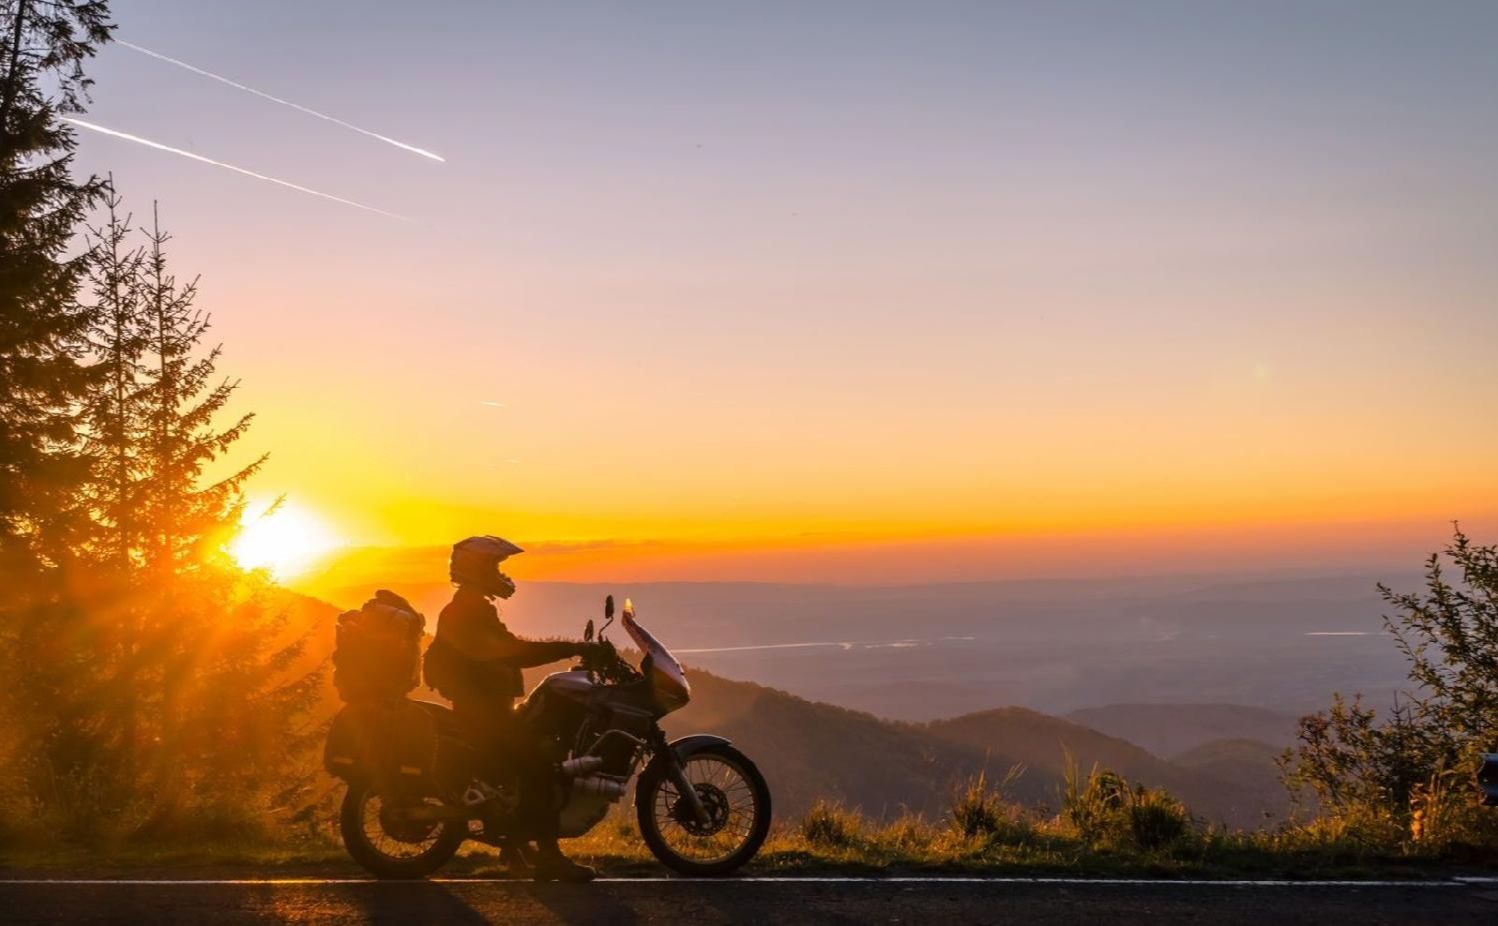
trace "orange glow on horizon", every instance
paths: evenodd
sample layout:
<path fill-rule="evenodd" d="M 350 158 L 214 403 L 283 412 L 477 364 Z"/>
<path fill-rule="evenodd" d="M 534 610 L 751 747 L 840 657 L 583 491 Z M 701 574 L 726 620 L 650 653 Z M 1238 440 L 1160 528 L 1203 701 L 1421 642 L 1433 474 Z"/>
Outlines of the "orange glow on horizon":
<path fill-rule="evenodd" d="M 508 561 L 506 570 L 520 582 L 587 582 L 714 581 L 888 585 L 1028 579 L 1281 572 L 1388 576 L 1416 569 L 1423 558 L 1450 539 L 1449 521 L 1425 520 L 1285 524 L 1248 522 L 1207 528 L 982 535 L 866 538 L 813 536 L 751 541 L 641 541 L 547 542 L 512 533 L 527 552 Z M 323 596 L 341 588 L 386 583 L 401 587 L 444 583 L 448 544 L 431 545 L 356 549 L 328 561 L 327 568 L 293 583 L 300 591 Z M 1478 537 L 1498 530 L 1498 511 L 1461 524 Z"/>

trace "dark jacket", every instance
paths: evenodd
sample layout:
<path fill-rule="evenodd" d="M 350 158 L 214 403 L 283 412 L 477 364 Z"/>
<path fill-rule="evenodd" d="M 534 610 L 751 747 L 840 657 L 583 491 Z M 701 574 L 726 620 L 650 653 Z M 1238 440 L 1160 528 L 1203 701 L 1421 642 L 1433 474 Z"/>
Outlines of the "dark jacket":
<path fill-rule="evenodd" d="M 513 699 L 523 694 L 522 669 L 558 661 L 578 654 L 580 645 L 576 643 L 525 640 L 512 634 L 501 620 L 494 604 L 481 592 L 471 586 L 459 586 L 451 602 L 440 612 L 435 638 L 425 654 L 424 671 L 426 683 L 451 701 Z"/>

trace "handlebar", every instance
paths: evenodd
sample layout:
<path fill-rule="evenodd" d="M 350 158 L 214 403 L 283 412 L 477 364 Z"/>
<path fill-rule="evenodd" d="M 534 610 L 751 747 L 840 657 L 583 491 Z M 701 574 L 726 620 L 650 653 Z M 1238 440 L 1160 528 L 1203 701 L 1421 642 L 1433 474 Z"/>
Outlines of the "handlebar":
<path fill-rule="evenodd" d="M 623 684 L 634 681 L 642 677 L 639 672 L 619 655 L 610 641 L 600 640 L 593 646 L 597 648 L 584 653 L 580 659 L 579 667 L 606 683 Z"/>

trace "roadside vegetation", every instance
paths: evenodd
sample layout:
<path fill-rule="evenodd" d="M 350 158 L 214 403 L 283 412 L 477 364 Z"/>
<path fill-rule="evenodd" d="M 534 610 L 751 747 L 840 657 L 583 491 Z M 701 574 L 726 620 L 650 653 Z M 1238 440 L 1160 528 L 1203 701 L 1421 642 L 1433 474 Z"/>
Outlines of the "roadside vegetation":
<path fill-rule="evenodd" d="M 780 822 L 746 874 L 979 874 L 1019 876 L 1110 876 L 1243 878 L 1419 878 L 1458 870 L 1491 871 L 1498 857 L 1498 827 L 1485 823 L 1459 835 L 1450 829 L 1443 838 L 1349 825 L 1324 817 L 1263 830 L 1229 830 L 1199 821 L 1167 793 L 1136 787 L 1103 769 L 1073 772 L 1055 810 L 1018 804 L 1005 796 L 999 784 L 979 775 L 951 793 L 947 813 L 936 819 L 907 814 L 880 821 L 832 802 L 820 802 L 802 816 Z M 140 841 L 123 842 L 107 860 L 77 846 L 55 845 L 0 857 L 0 865 L 75 869 L 97 867 L 261 874 L 267 872 L 361 875 L 329 832 L 312 829 L 275 838 L 267 833 L 195 843 Z M 631 809 L 626 804 L 585 838 L 569 841 L 569 851 L 613 875 L 660 874 L 660 868 L 639 837 Z M 504 875 L 495 851 L 474 845 L 446 868 L 447 875 Z"/>
<path fill-rule="evenodd" d="M 1103 767 L 1083 768 L 1071 760 L 1052 805 L 1017 801 L 1010 793 L 1026 771 L 1016 766 L 1001 776 L 977 775 L 951 788 L 941 814 L 873 818 L 835 802 L 821 801 L 799 816 L 781 820 L 750 871 L 951 872 L 1237 877 L 1415 876 L 1455 868 L 1491 868 L 1498 860 L 1498 808 L 1484 807 L 1474 780 L 1481 753 L 1493 749 L 1494 707 L 1488 695 L 1498 687 L 1498 548 L 1475 546 L 1458 531 L 1448 549 L 1430 560 L 1423 594 L 1384 593 L 1392 607 L 1389 629 L 1411 660 L 1413 691 L 1386 714 L 1336 695 L 1329 710 L 1302 719 L 1298 746 L 1281 757 L 1285 783 L 1297 798 L 1298 812 L 1289 820 L 1255 829 L 1231 829 L 1208 823 L 1168 792 L 1139 785 Z M 0 843 L 0 864 L 264 867 L 351 870 L 328 825 L 330 793 L 296 813 L 200 814 L 192 831 L 122 831 L 109 843 L 14 837 Z M 572 843 L 574 851 L 617 873 L 656 870 L 625 803 L 590 835 Z M 494 852 L 470 847 L 450 871 L 478 873 L 498 870 Z M 22 836 L 25 824 L 12 817 L 9 836 Z"/>
<path fill-rule="evenodd" d="M 71 175 L 75 139 L 62 114 L 83 112 L 89 86 L 81 70 L 114 29 L 105 3 L 16 1 L 0 11 L 0 183 L 0 607 L 0 865 L 323 865 L 350 868 L 330 830 L 335 787 L 319 770 L 316 754 L 327 722 L 325 665 L 304 653 L 311 627 L 289 619 L 294 599 L 260 573 L 242 571 L 223 551 L 245 512 L 244 493 L 264 458 L 234 456 L 252 416 L 230 412 L 236 381 L 220 378 L 208 317 L 196 308 L 197 284 L 175 280 L 154 208 L 148 232 L 132 219 L 111 180 Z M 1410 594 L 1384 588 L 1388 628 L 1410 665 L 1410 692 L 1389 708 L 1334 694 L 1328 709 L 1301 720 L 1298 745 L 1281 759 L 1285 785 L 1300 803 L 1296 816 L 1272 827 L 1231 831 L 1205 822 L 1173 795 L 1129 781 L 1109 769 L 1071 764 L 1051 807 L 1012 799 L 1024 769 L 958 782 L 941 814 L 875 819 L 828 801 L 780 824 L 755 865 L 760 871 L 817 868 L 1301 876 L 1427 868 L 1498 861 L 1498 808 L 1481 807 L 1474 781 L 1482 752 L 1498 752 L 1498 548 L 1473 545 L 1458 529 L 1449 547 L 1427 561 L 1426 588 Z M 655 866 L 623 811 L 574 846 L 609 867 Z M 463 864 L 473 871 L 494 864 L 492 854 L 470 851 Z"/>

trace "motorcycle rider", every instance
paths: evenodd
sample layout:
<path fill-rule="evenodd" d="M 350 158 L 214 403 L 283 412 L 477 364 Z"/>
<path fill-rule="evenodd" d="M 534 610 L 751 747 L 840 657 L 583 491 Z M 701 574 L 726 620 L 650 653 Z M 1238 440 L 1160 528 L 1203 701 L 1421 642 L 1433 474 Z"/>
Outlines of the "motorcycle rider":
<path fill-rule="evenodd" d="M 484 776 L 498 783 L 506 774 L 518 781 L 520 802 L 516 814 L 518 841 L 534 840 L 537 847 L 533 876 L 538 880 L 588 880 L 595 876 L 593 868 L 570 861 L 562 854 L 558 841 L 559 809 L 556 800 L 556 770 L 540 752 L 534 735 L 519 723 L 513 711 L 514 700 L 523 693 L 522 669 L 583 655 L 599 644 L 565 641 L 534 641 L 516 637 L 502 622 L 492 598 L 508 599 L 515 591 L 515 583 L 498 568 L 506 558 L 524 551 L 514 544 L 494 536 L 473 536 L 453 545 L 449 578 L 457 586 L 452 600 L 440 613 L 434 640 L 424 657 L 427 682 L 451 701 L 456 716 L 479 752 Z"/>

